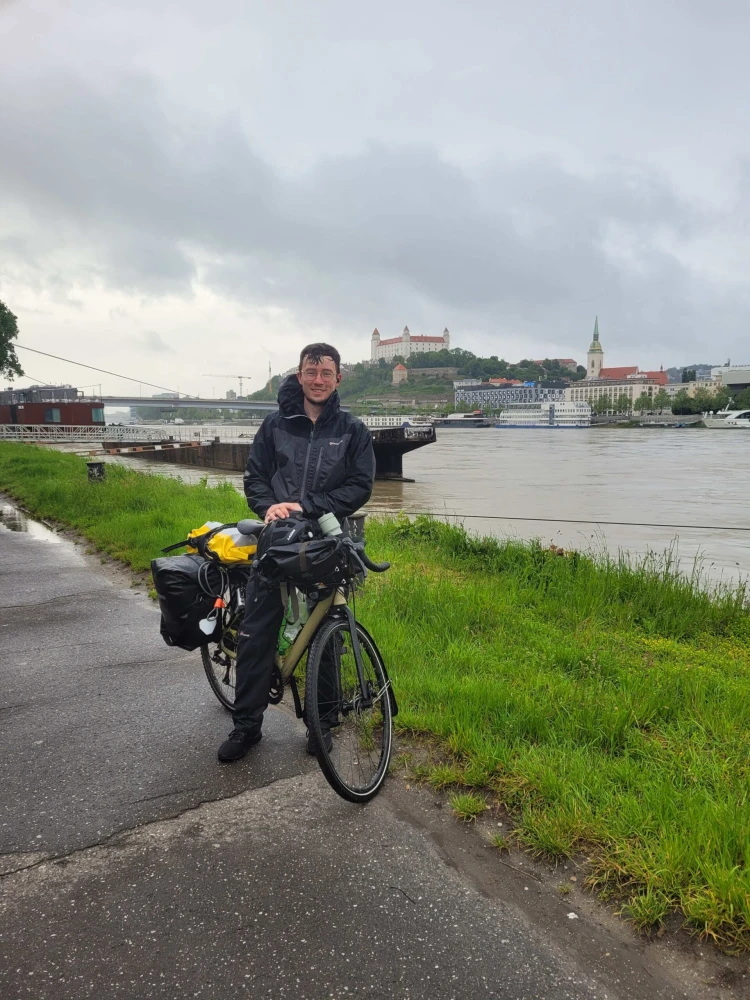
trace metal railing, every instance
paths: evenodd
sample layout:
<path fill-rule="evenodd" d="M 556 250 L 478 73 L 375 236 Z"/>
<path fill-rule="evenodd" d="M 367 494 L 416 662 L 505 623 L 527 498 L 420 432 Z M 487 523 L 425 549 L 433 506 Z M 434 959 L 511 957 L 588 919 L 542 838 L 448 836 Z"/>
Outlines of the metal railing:
<path fill-rule="evenodd" d="M 200 432 L 171 426 L 162 428 L 113 425 L 67 425 L 49 424 L 35 425 L 13 424 L 0 424 L 0 440 L 48 443 L 78 443 L 110 441 L 147 442 L 155 442 L 168 440 L 185 441 L 194 441 L 200 437 Z"/>

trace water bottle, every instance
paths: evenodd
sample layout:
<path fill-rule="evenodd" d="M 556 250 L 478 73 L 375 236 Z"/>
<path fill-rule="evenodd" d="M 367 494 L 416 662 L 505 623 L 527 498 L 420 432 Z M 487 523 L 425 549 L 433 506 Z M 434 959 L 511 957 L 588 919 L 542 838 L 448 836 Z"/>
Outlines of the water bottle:
<path fill-rule="evenodd" d="M 342 535 L 342 529 L 339 521 L 333 513 L 326 513 L 317 520 L 320 528 L 325 535 L 336 536 Z"/>
<path fill-rule="evenodd" d="M 299 609 L 298 617 L 294 618 L 291 597 L 288 601 L 284 624 L 279 637 L 278 649 L 279 653 L 283 655 L 290 647 L 294 642 L 307 621 L 309 616 L 306 595 L 298 591 L 297 594 Z"/>

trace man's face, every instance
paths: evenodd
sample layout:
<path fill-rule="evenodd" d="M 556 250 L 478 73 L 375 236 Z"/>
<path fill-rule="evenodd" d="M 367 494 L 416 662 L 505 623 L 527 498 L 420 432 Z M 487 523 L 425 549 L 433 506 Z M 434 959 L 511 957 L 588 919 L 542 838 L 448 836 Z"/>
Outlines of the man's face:
<path fill-rule="evenodd" d="M 302 387 L 303 394 L 309 402 L 318 405 L 323 405 L 331 395 L 341 380 L 341 374 L 337 373 L 334 359 L 323 355 L 317 365 L 307 356 L 303 361 L 301 371 L 297 371 L 297 377 Z"/>

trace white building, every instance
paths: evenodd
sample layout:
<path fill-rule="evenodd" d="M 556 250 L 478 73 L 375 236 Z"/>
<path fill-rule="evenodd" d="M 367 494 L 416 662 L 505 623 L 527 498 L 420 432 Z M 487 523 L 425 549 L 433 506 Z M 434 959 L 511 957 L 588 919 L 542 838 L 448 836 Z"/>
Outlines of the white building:
<path fill-rule="evenodd" d="M 614 411 L 621 396 L 625 396 L 628 401 L 630 411 L 639 397 L 645 394 L 653 398 L 663 386 L 648 379 L 645 374 L 640 378 L 628 377 L 622 380 L 612 379 L 599 379 L 574 382 L 565 390 L 565 402 L 584 402 L 593 407 L 600 399 L 605 398 L 609 405 L 608 409 Z"/>
<path fill-rule="evenodd" d="M 718 385 L 728 388 L 732 391 L 739 391 L 750 386 L 750 364 L 743 365 L 728 365 L 712 368 L 711 372 L 714 382 Z"/>
<path fill-rule="evenodd" d="M 531 404 L 546 401 L 565 401 L 567 390 L 560 382 L 548 387 L 532 383 L 503 385 L 505 384 L 479 383 L 481 384 L 460 387 L 455 390 L 455 402 L 488 409 L 495 409 L 521 403 Z"/>
<path fill-rule="evenodd" d="M 371 361 L 377 363 L 381 358 L 389 360 L 397 356 L 406 358 L 415 353 L 432 352 L 450 349 L 450 335 L 446 327 L 441 337 L 412 336 L 406 325 L 401 336 L 383 340 L 377 328 L 373 331 L 371 339 Z"/>

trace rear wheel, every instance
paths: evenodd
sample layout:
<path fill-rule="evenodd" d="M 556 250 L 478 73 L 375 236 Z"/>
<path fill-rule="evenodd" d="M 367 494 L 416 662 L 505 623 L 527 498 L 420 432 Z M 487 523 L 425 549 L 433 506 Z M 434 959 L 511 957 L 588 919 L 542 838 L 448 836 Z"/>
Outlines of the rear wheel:
<path fill-rule="evenodd" d="M 228 648 L 227 641 L 230 637 L 224 634 L 221 645 L 201 646 L 201 657 L 206 676 L 213 692 L 227 711 L 231 712 L 234 707 L 234 689 L 237 675 L 236 664 L 236 659 L 224 651 Z"/>
<path fill-rule="evenodd" d="M 222 706 L 229 711 L 233 710 L 235 699 L 236 673 L 236 661 L 239 639 L 239 632 L 244 613 L 244 602 L 238 599 L 238 595 L 244 592 L 248 584 L 249 570 L 239 569 L 229 569 L 229 586 L 223 591 L 223 596 L 228 605 L 222 613 L 217 629 L 219 633 L 217 642 L 201 648 L 201 656 L 205 672 L 210 686 Z"/>
<path fill-rule="evenodd" d="M 387 773 L 392 747 L 392 710 L 390 687 L 379 651 L 369 633 L 357 622 L 356 626 L 362 657 L 364 691 L 360 683 L 353 648 L 349 621 L 344 618 L 332 618 L 325 621 L 314 640 L 307 661 L 305 695 L 305 714 L 308 727 L 317 745 L 317 759 L 328 782 L 340 796 L 352 802 L 366 802 L 378 792 Z"/>

